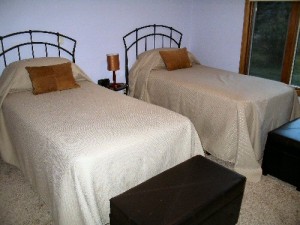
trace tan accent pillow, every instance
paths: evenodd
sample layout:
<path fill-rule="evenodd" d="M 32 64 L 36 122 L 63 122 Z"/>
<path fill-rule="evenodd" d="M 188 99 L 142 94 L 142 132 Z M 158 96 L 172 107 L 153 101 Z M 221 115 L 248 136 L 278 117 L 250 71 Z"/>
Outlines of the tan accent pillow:
<path fill-rule="evenodd" d="M 63 90 L 80 87 L 79 86 L 75 81 L 72 71 L 71 64 L 70 62 L 66 63 L 48 66 L 34 67 L 25 67 L 29 74 L 32 83 L 33 89 L 33 94 L 37 95 L 38 94 L 46 93 L 61 90 L 59 91 Z"/>
<path fill-rule="evenodd" d="M 160 54 L 166 66 L 167 70 L 170 70 L 168 71 L 179 69 L 192 67 L 192 64 L 188 56 L 188 53 L 186 48 L 180 48 L 182 49 L 167 51 L 159 51 Z"/>

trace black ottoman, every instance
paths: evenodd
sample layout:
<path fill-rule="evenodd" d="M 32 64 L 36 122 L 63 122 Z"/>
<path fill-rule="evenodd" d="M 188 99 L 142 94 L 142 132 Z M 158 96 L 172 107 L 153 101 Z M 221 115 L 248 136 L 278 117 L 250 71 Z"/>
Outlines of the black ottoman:
<path fill-rule="evenodd" d="M 197 225 L 201 224 L 206 225 L 232 225 L 237 223 L 244 191 L 246 178 L 241 175 L 215 163 L 201 156 L 196 156 L 158 175 L 110 200 L 111 213 L 110 214 L 110 225 Z"/>
<path fill-rule="evenodd" d="M 262 166 L 263 174 L 265 175 L 269 174 L 289 183 L 296 186 L 298 191 L 300 191 L 300 118 L 298 118 L 285 124 L 278 128 L 268 133 L 267 141 L 265 147 L 263 161 Z"/>

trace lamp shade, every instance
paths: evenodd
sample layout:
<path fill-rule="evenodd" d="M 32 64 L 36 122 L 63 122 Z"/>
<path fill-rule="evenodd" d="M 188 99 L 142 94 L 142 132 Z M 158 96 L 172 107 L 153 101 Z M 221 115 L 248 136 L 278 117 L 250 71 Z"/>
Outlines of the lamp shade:
<path fill-rule="evenodd" d="M 119 54 L 107 54 L 107 67 L 108 71 L 115 71 L 120 69 L 119 56 Z"/>

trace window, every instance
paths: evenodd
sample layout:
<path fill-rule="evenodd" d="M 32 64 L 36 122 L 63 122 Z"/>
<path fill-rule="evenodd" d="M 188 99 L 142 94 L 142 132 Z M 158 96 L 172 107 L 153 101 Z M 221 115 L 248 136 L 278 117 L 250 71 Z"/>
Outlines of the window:
<path fill-rule="evenodd" d="M 247 74 L 265 78 L 284 82 L 300 89 L 300 45 L 299 30 L 300 8 L 300 1 L 254 1 L 246 0 L 245 7 L 244 27 L 239 72 L 243 74 Z"/>

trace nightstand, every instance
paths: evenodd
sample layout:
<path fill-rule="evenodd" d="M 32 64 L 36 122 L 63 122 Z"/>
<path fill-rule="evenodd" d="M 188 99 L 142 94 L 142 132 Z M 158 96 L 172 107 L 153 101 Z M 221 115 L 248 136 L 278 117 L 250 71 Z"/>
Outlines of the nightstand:
<path fill-rule="evenodd" d="M 124 94 L 126 94 L 127 86 L 129 86 L 125 83 L 116 83 L 115 85 L 112 83 L 110 83 L 108 87 L 106 87 L 114 91 L 119 91 L 123 90 L 124 92 Z"/>
<path fill-rule="evenodd" d="M 114 91 L 122 91 L 123 89 L 125 95 L 126 93 L 127 95 L 128 85 L 125 83 L 116 83 L 115 85 L 112 83 L 109 82 L 111 81 L 107 78 L 103 79 L 98 80 L 98 84 L 101 86 L 105 87 Z"/>

